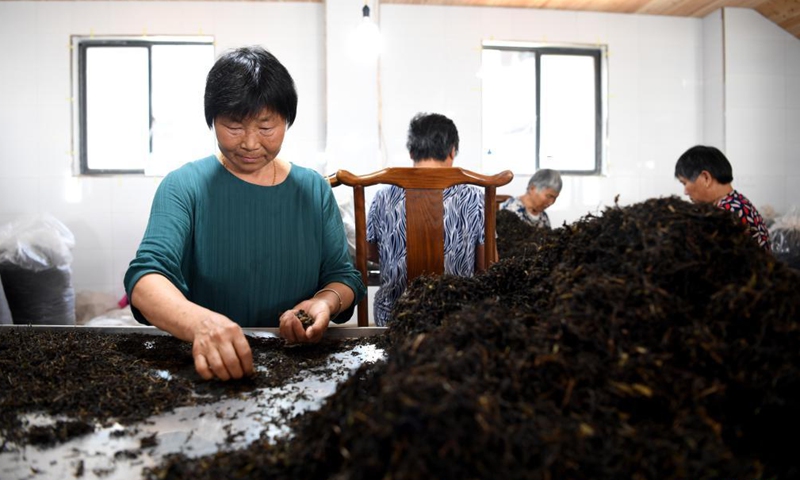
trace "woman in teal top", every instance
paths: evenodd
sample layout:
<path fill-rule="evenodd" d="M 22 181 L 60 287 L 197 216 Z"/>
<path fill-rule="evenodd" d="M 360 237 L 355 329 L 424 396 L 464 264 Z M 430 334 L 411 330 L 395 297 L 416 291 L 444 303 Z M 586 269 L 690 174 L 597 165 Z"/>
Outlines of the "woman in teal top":
<path fill-rule="evenodd" d="M 155 194 L 148 225 L 142 243 L 126 274 L 125 285 L 135 316 L 192 343 L 196 369 L 203 378 L 238 378 L 253 373 L 252 354 L 241 327 L 280 327 L 280 334 L 290 342 L 318 342 L 331 320 L 346 322 L 366 290 L 349 257 L 342 220 L 328 181 L 315 172 L 277 158 L 287 128 L 295 121 L 297 96 L 292 78 L 276 58 L 260 47 L 247 47 L 222 54 L 208 75 L 205 96 L 205 112 L 208 125 L 214 130 L 221 153 L 188 164 L 166 176 Z M 314 319 L 314 324 L 305 330 L 295 314 L 302 308 Z"/>

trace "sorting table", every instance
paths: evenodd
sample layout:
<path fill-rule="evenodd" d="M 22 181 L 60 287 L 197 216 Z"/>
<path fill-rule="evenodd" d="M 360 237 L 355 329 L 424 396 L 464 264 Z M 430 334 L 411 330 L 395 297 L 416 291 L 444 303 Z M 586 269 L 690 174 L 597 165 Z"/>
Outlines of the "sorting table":
<path fill-rule="evenodd" d="M 338 385 L 362 364 L 383 358 L 384 351 L 368 343 L 331 356 L 324 373 L 313 368 L 304 371 L 293 381 L 278 388 L 260 388 L 244 397 L 226 398 L 213 403 L 177 408 L 132 425 L 97 426 L 94 432 L 51 447 L 6 445 L 7 452 L 0 452 L 0 479 L 56 479 L 73 478 L 115 480 L 142 478 L 143 469 L 158 464 L 164 456 L 175 453 L 196 457 L 245 447 L 263 435 L 271 439 L 292 435 L 286 421 L 294 415 L 319 408 L 325 398 L 333 393 Z M 0 328 L 22 328 L 53 331 L 75 329 L 95 331 L 99 334 L 132 334 L 163 335 L 167 333 L 152 327 L 11 326 L 0 326 Z M 382 334 L 386 329 L 379 327 L 332 327 L 326 333 L 326 338 L 354 338 Z M 31 413 L 25 419 L 29 425 L 43 425 L 66 419 Z M 278 337 L 277 328 L 245 328 L 245 334 L 254 337 Z M 161 375 L 171 375 L 167 372 L 157 371 Z"/>

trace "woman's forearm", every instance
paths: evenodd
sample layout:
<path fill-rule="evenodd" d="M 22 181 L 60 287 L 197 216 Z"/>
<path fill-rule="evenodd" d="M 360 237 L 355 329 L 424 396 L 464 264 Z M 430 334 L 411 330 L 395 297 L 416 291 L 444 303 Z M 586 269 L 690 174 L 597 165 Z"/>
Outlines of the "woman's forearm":
<path fill-rule="evenodd" d="M 195 329 L 202 316 L 210 314 L 208 310 L 186 299 L 184 295 L 164 275 L 152 273 L 144 276 L 136 283 L 132 291 L 131 304 L 137 308 L 151 324 L 185 341 L 193 341 Z"/>
<path fill-rule="evenodd" d="M 355 296 L 353 290 L 345 284 L 338 282 L 332 282 L 318 291 L 315 297 L 324 299 L 328 303 L 331 308 L 331 318 L 345 310 L 347 310 L 353 303 Z M 336 293 L 331 292 L 327 290 L 334 290 Z M 339 301 L 341 298 L 341 305 L 339 305 Z"/>

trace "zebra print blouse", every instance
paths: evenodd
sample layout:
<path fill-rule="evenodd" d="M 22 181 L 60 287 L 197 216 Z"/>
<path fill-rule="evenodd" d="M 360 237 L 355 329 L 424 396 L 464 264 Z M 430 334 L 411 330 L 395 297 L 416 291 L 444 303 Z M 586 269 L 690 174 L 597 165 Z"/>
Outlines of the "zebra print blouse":
<path fill-rule="evenodd" d="M 513 212 L 522 220 L 526 223 L 533 226 L 547 228 L 551 228 L 549 217 L 544 210 L 540 214 L 536 215 L 531 214 L 526 208 L 524 204 L 516 197 L 511 197 L 500 205 L 500 210 L 508 210 Z"/>
<path fill-rule="evenodd" d="M 405 190 L 396 186 L 389 186 L 377 192 L 370 208 L 367 220 L 367 242 L 377 244 L 380 257 L 380 287 L 374 298 L 374 319 L 377 326 L 385 326 L 390 317 L 391 310 L 395 302 L 405 290 L 407 281 L 406 258 L 406 227 Z M 478 188 L 467 185 L 457 185 L 444 190 L 443 194 L 444 212 L 444 233 L 445 273 L 460 276 L 472 276 L 474 272 L 476 252 L 476 247 L 484 243 L 484 201 L 482 192 Z"/>

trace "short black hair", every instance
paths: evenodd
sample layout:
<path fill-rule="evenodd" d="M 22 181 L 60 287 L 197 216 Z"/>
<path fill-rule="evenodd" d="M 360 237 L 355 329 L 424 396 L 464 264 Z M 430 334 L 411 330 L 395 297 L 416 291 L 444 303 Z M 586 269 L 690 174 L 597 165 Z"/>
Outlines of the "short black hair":
<path fill-rule="evenodd" d="M 675 167 L 675 178 L 682 177 L 693 182 L 702 171 L 708 171 L 711 176 L 717 181 L 722 184 L 727 184 L 733 182 L 732 166 L 724 154 L 718 149 L 712 146 L 697 145 L 689 149 L 680 156 Z"/>
<path fill-rule="evenodd" d="M 258 114 L 265 108 L 280 115 L 290 127 L 295 120 L 298 98 L 294 82 L 288 71 L 275 56 L 260 46 L 250 46 L 227 51 L 218 58 L 207 77 L 204 100 L 205 114 L 207 125 L 211 128 L 216 117 L 224 114 L 238 121 Z"/>
<path fill-rule="evenodd" d="M 418 161 L 428 159 L 433 159 L 445 161 L 453 149 L 458 153 L 459 143 L 458 131 L 453 121 L 441 114 L 419 113 L 411 120 L 408 131 L 407 148 L 413 161 Z"/>

